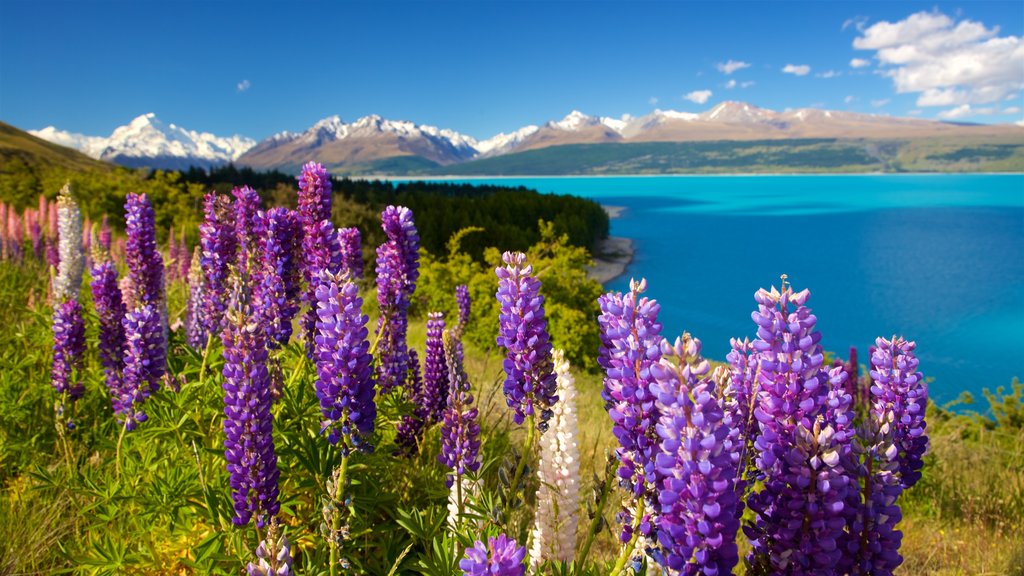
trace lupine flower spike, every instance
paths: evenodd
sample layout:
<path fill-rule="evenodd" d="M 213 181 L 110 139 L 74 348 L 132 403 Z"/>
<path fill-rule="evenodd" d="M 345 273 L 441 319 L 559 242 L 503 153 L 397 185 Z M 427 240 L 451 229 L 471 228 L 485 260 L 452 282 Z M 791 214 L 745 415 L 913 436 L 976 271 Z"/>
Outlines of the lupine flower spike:
<path fill-rule="evenodd" d="M 292 332 L 292 321 L 299 309 L 301 271 L 297 261 L 299 257 L 299 228 L 296 213 L 281 207 L 258 213 L 256 229 L 261 247 L 259 252 L 260 262 L 254 267 L 258 272 L 253 275 L 254 289 L 254 304 L 269 335 L 268 343 L 273 349 L 288 343 Z"/>
<path fill-rule="evenodd" d="M 73 427 L 73 423 L 65 414 L 67 401 L 74 401 L 84 394 L 84 384 L 81 379 L 85 348 L 85 332 L 82 308 L 78 301 L 84 268 L 81 239 L 82 233 L 82 222 L 79 208 L 71 196 L 69 185 L 65 185 L 58 198 L 59 253 L 61 258 L 58 271 L 54 281 L 53 350 L 52 384 L 60 397 L 57 404 L 58 418 L 66 419 L 68 427 Z"/>
<path fill-rule="evenodd" d="M 452 487 L 456 476 L 461 476 L 469 472 L 476 472 L 481 464 L 478 456 L 480 445 L 480 428 L 477 422 L 478 412 L 473 406 L 473 395 L 469 392 L 470 384 L 462 363 L 458 361 L 455 350 L 456 342 L 448 331 L 443 335 L 445 358 L 448 368 L 450 384 L 447 406 L 443 413 L 442 428 L 442 449 L 438 459 L 453 472 L 447 475 L 446 486 Z"/>
<path fill-rule="evenodd" d="M 286 536 L 281 534 L 278 522 L 273 519 L 264 540 L 260 542 L 255 553 L 257 560 L 247 565 L 247 576 L 290 576 L 293 561 L 290 551 L 290 545 Z"/>
<path fill-rule="evenodd" d="M 396 387 L 403 385 L 408 364 L 406 338 L 408 323 L 407 313 L 419 274 L 418 267 L 419 236 L 414 223 L 412 211 L 405 207 L 387 206 L 381 215 L 381 223 L 387 239 L 376 251 L 377 295 L 380 312 L 377 329 L 378 347 L 378 358 L 377 375 L 382 394 Z"/>
<path fill-rule="evenodd" d="M 125 335 L 122 321 L 126 312 L 118 282 L 118 271 L 109 253 L 109 246 L 105 247 L 98 237 L 93 243 L 93 265 L 91 271 L 92 280 L 90 285 L 93 297 L 94 306 L 99 322 L 99 340 L 98 345 L 101 364 L 104 370 L 105 381 L 116 408 L 121 394 L 121 382 L 124 360 Z"/>
<path fill-rule="evenodd" d="M 349 277 L 354 280 L 363 278 L 364 266 L 362 255 L 361 235 L 357 228 L 342 228 L 337 231 L 340 246 L 341 266 L 342 270 L 348 273 Z"/>
<path fill-rule="evenodd" d="M 486 545 L 478 539 L 473 547 L 466 549 L 465 556 L 459 563 L 459 567 L 463 572 L 463 576 L 524 576 L 526 568 L 523 562 L 526 555 L 526 549 L 517 545 L 516 541 L 501 534 L 496 538 L 490 537 Z"/>
<path fill-rule="evenodd" d="M 236 261 L 237 236 L 234 228 L 231 201 L 229 197 L 211 192 L 204 197 L 204 222 L 199 226 L 201 255 L 200 263 L 203 277 L 203 310 L 200 320 L 206 337 L 220 335 L 223 325 L 223 317 L 227 306 L 228 288 L 227 284 L 229 268 Z"/>

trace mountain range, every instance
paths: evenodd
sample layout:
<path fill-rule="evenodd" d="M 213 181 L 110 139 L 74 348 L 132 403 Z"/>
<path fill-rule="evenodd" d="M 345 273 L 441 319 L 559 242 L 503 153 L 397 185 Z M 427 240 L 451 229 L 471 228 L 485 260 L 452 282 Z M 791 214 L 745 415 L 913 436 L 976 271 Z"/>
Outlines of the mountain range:
<path fill-rule="evenodd" d="M 524 127 L 480 141 L 452 130 L 371 115 L 346 123 L 338 116 L 327 117 L 302 132 L 280 132 L 259 142 L 242 136 L 221 137 L 164 123 L 151 113 L 139 116 L 107 137 L 89 136 L 62 131 L 52 126 L 29 132 L 51 142 L 76 149 L 92 157 L 132 167 L 182 169 L 192 165 L 205 168 L 228 163 L 255 168 L 296 172 L 303 163 L 316 159 L 335 172 L 346 174 L 419 174 L 431 172 L 460 173 L 459 165 L 496 166 L 487 159 L 564 146 L 585 146 L 581 150 L 622 150 L 634 157 L 639 148 L 626 146 L 593 149 L 591 145 L 614 144 L 791 141 L 814 139 L 872 142 L 866 148 L 868 155 L 888 141 L 951 139 L 1008 141 L 1024 144 L 1024 127 L 1017 125 L 988 125 L 955 123 L 807 108 L 778 112 L 739 102 L 723 102 L 699 114 L 658 109 L 644 116 L 600 117 L 573 111 L 561 119 Z M 655 147 L 659 154 L 679 148 Z"/>

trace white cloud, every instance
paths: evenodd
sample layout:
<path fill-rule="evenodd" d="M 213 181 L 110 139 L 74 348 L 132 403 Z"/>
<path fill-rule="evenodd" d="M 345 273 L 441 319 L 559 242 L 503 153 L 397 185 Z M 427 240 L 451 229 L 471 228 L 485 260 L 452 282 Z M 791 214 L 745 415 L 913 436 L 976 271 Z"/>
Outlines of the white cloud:
<path fill-rule="evenodd" d="M 923 111 L 919 109 L 912 109 L 906 113 L 910 116 L 917 116 L 922 115 Z"/>
<path fill-rule="evenodd" d="M 648 101 L 649 105 L 654 106 L 658 104 L 659 100 L 657 97 L 650 97 Z"/>
<path fill-rule="evenodd" d="M 251 86 L 251 82 L 247 79 L 244 79 L 236 85 L 237 92 L 244 92 L 248 90 Z"/>
<path fill-rule="evenodd" d="M 897 22 L 879 22 L 864 29 L 853 43 L 855 49 L 874 51 L 885 76 L 892 78 L 897 93 L 917 93 L 917 106 L 955 106 L 943 113 L 960 114 L 964 104 L 986 104 L 1002 100 L 1024 88 L 1024 43 L 1019 36 L 998 36 L 999 28 L 986 28 L 982 23 L 969 20 L 955 21 L 941 12 L 919 12 Z"/>
<path fill-rule="evenodd" d="M 821 78 L 825 78 L 825 79 L 837 77 L 842 75 L 842 72 L 838 72 L 834 70 L 827 70 L 826 72 L 819 73 L 814 76 Z"/>
<path fill-rule="evenodd" d="M 866 59 L 856 58 L 850 59 L 850 66 L 854 68 L 860 68 L 867 67 L 871 65 L 870 61 Z"/>
<path fill-rule="evenodd" d="M 844 99 L 845 104 L 849 104 L 857 100 L 857 97 L 852 95 L 847 95 Z"/>
<path fill-rule="evenodd" d="M 871 105 L 876 108 L 878 108 L 882 107 L 886 105 L 890 102 L 890 99 L 886 98 L 886 99 L 871 100 Z"/>
<path fill-rule="evenodd" d="M 1011 106 L 1013 107 L 1008 107 L 1003 109 L 1001 112 L 1004 114 L 1016 114 L 1020 113 L 1021 109 L 1020 108 L 1016 106 Z"/>
<path fill-rule="evenodd" d="M 719 71 L 725 74 L 729 75 L 737 71 L 745 68 L 749 68 L 751 64 L 741 61 L 736 61 L 731 59 L 724 63 L 718 63 L 716 66 Z"/>
<path fill-rule="evenodd" d="M 738 82 L 734 79 L 730 79 L 725 85 L 726 90 L 727 89 L 732 89 L 736 87 Z"/>
<path fill-rule="evenodd" d="M 996 110 L 992 107 L 973 108 L 970 104 L 962 104 L 962 105 L 939 112 L 938 117 L 945 119 L 955 119 L 979 115 L 992 115 Z"/>
<path fill-rule="evenodd" d="M 696 90 L 698 91 L 693 91 L 683 96 L 683 99 L 699 104 L 703 104 L 707 102 L 712 95 L 712 90 Z"/>
<path fill-rule="evenodd" d="M 808 74 L 811 70 L 810 66 L 806 65 L 799 65 L 787 64 L 782 70 L 782 72 L 796 75 L 797 76 L 804 76 Z"/>

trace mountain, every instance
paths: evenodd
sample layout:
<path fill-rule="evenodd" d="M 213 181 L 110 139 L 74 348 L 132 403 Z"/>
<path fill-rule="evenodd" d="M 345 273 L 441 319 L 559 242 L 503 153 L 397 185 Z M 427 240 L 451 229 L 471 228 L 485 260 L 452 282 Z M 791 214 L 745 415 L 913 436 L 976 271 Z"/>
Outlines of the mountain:
<path fill-rule="evenodd" d="M 372 114 L 347 124 L 338 116 L 331 116 L 318 122 L 303 133 L 281 132 L 259 143 L 237 159 L 237 164 L 262 169 L 273 168 L 296 172 L 301 165 L 312 160 L 323 163 L 328 169 L 343 172 L 387 158 L 416 157 L 434 165 L 444 166 L 468 160 L 478 155 L 477 141 L 453 131 L 405 121 L 392 121 Z"/>
<path fill-rule="evenodd" d="M 171 124 L 165 124 L 152 113 L 138 116 L 126 125 L 116 128 L 109 137 L 88 136 L 60 130 L 52 126 L 28 132 L 42 139 L 78 150 L 93 158 L 109 161 L 129 167 L 145 167 L 167 169 L 187 169 L 190 165 L 206 168 L 233 162 L 244 152 L 256 144 L 254 140 L 240 136 L 219 137 L 210 133 L 193 131 Z"/>
<path fill-rule="evenodd" d="M 109 171 L 113 166 L 92 158 L 67 146 L 55 144 L 45 139 L 38 137 L 0 121 L 0 174 L 9 174 L 17 170 L 41 166 L 77 171 L 100 170 Z"/>

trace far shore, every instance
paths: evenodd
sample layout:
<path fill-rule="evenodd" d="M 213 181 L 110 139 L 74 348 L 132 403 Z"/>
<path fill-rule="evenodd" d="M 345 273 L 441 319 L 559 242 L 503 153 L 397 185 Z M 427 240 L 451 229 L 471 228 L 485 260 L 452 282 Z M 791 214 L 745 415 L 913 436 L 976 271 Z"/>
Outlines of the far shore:
<path fill-rule="evenodd" d="M 635 254 L 634 243 L 630 238 L 610 236 L 598 242 L 593 258 L 594 264 L 587 268 L 588 276 L 602 284 L 606 283 L 624 274 L 626 269 L 633 259 Z"/>
<path fill-rule="evenodd" d="M 346 177 L 357 179 L 390 181 L 391 180 L 414 181 L 457 180 L 508 180 L 531 179 L 572 179 L 591 178 L 595 179 L 616 178 L 666 178 L 725 177 L 750 177 L 819 176 L 824 177 L 847 176 L 964 176 L 968 175 L 987 176 L 1022 176 L 1024 172 L 876 172 L 822 173 L 807 172 L 781 173 L 776 172 L 766 173 L 696 173 L 674 174 L 600 174 L 550 175 L 537 174 L 531 175 L 433 175 L 429 176 L 375 175 L 354 175 Z"/>

